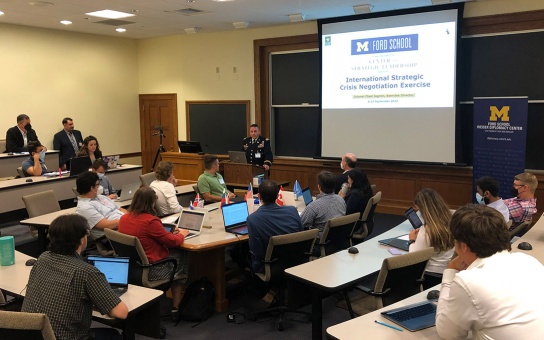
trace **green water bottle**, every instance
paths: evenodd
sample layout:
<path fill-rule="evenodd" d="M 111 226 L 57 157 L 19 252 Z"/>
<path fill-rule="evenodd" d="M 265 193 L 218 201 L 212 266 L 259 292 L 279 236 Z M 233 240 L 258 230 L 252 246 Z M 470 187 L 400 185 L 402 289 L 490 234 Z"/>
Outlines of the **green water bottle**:
<path fill-rule="evenodd" d="M 15 264 L 15 260 L 14 237 L 12 236 L 2 236 L 4 237 L 0 237 L 0 266 L 7 266 Z"/>

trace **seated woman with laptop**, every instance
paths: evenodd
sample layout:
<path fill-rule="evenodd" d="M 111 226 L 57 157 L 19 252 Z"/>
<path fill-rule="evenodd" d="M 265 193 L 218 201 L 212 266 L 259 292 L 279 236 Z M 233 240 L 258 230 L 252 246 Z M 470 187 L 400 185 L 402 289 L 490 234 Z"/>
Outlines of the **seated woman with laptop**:
<path fill-rule="evenodd" d="M 161 161 L 156 168 L 155 173 L 156 179 L 149 185 L 155 192 L 157 196 L 157 208 L 160 216 L 173 214 L 181 212 L 182 207 L 177 199 L 175 187 L 177 182 L 173 174 L 173 164 L 170 162 L 165 162 Z"/>
<path fill-rule="evenodd" d="M 189 255 L 178 247 L 183 243 L 188 231 L 176 228 L 169 232 L 164 228 L 161 221 L 157 216 L 157 212 L 155 206 L 157 198 L 154 190 L 148 187 L 141 187 L 135 194 L 130 205 L 129 212 L 121 217 L 119 224 L 118 231 L 125 234 L 137 237 L 140 241 L 148 259 L 152 263 L 168 257 L 173 257 L 178 261 L 177 274 L 187 274 L 189 265 Z M 178 317 L 177 310 L 181 301 L 185 280 L 174 281 L 171 288 L 173 301 L 172 315 L 173 319 Z M 157 266 L 150 268 L 149 275 L 150 280 L 158 280 L 170 277 L 171 269 L 171 264 L 165 262 L 165 266 Z"/>
<path fill-rule="evenodd" d="M 425 280 L 423 286 L 426 289 L 441 283 L 443 271 L 446 269 L 454 253 L 454 240 L 452 235 L 449 230 L 449 225 L 452 214 L 441 196 L 435 190 L 428 188 L 424 188 L 416 194 L 414 201 L 415 207 L 420 212 L 423 224 L 421 227 L 413 230 L 409 233 L 409 251 L 412 252 L 424 249 L 430 247 L 434 247 L 434 254 L 428 262 L 425 271 Z"/>

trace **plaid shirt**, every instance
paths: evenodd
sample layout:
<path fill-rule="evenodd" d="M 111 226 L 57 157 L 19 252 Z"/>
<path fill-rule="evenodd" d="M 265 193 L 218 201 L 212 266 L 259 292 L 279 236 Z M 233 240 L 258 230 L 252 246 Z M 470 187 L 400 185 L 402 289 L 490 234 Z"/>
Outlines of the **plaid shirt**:
<path fill-rule="evenodd" d="M 50 320 L 53 330 L 57 339 L 77 339 L 89 333 L 92 319 L 92 306 L 95 305 L 96 309 L 103 314 L 109 313 L 121 300 L 111 290 L 104 275 L 97 269 L 84 261 L 79 255 L 68 256 L 45 251 L 31 269 L 26 295 L 22 307 L 22 312 L 45 313 Z"/>
<path fill-rule="evenodd" d="M 516 197 L 512 198 L 503 200 L 509 210 L 510 218 L 513 222 L 512 224 L 512 228 L 519 225 L 525 221 L 531 221 L 533 214 L 537 212 L 536 205 L 536 198 L 528 199 L 520 199 Z"/>

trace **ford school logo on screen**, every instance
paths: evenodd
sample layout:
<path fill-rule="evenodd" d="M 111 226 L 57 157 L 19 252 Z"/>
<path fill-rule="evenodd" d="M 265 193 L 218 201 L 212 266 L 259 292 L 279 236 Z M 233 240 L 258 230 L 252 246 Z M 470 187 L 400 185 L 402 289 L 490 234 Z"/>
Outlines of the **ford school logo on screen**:
<path fill-rule="evenodd" d="M 418 34 L 407 35 L 364 39 L 351 40 L 351 55 L 369 54 L 393 52 L 397 52 L 418 50 Z"/>

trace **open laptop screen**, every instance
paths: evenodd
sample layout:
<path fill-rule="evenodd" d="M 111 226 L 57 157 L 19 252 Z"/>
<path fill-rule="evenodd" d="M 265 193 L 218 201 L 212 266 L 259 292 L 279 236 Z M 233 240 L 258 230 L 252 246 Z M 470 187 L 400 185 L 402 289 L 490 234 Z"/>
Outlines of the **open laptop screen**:
<path fill-rule="evenodd" d="M 308 186 L 307 188 L 306 188 L 302 190 L 302 194 L 304 201 L 304 202 L 306 206 L 312 202 L 313 201 L 310 189 Z"/>
<path fill-rule="evenodd" d="M 203 223 L 205 215 L 205 212 L 186 210 L 184 210 L 181 214 L 179 218 L 178 224 L 178 228 L 184 229 L 192 231 L 199 232 Z"/>
<path fill-rule="evenodd" d="M 246 222 L 248 215 L 248 209 L 246 200 L 240 202 L 234 203 L 223 206 L 222 209 L 223 216 L 225 227 L 227 227 L 245 222 Z"/>
<path fill-rule="evenodd" d="M 119 257 L 115 258 L 95 256 L 88 256 L 87 262 L 93 265 L 104 274 L 108 282 L 109 283 L 115 285 L 128 285 L 129 258 L 125 258 Z"/>

